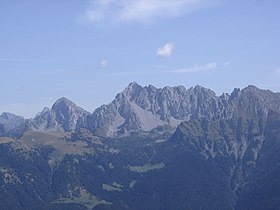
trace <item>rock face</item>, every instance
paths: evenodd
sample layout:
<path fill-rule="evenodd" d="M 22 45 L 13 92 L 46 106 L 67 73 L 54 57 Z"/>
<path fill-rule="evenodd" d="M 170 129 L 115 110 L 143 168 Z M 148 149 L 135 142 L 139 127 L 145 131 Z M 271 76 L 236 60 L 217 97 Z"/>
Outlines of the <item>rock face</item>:
<path fill-rule="evenodd" d="M 38 113 L 33 119 L 29 120 L 26 122 L 26 126 L 28 130 L 51 131 L 61 131 L 63 132 L 74 131 L 79 117 L 83 115 L 89 114 L 89 112 L 88 112 L 83 109 L 79 107 L 74 103 L 68 99 L 63 97 L 63 98 L 58 99 L 53 105 L 51 109 L 47 108 L 44 108 L 42 112 Z"/>
<path fill-rule="evenodd" d="M 19 126 L 24 122 L 24 118 L 13 114 L 5 112 L 0 115 L 0 136 L 2 136 L 4 135 L 13 129 Z"/>
<path fill-rule="evenodd" d="M 65 131 L 74 131 L 75 129 L 78 118 L 85 114 L 89 114 L 88 112 L 81 108 L 71 101 L 63 97 L 64 98 L 61 98 L 55 102 L 51 109 L 51 111 L 54 115 L 54 117 L 59 126 Z"/>
<path fill-rule="evenodd" d="M 191 119 L 209 118 L 214 119 L 228 119 L 246 114 L 258 114 L 265 113 L 270 109 L 279 111 L 280 96 L 269 91 L 261 90 L 253 86 L 249 86 L 243 90 L 235 89 L 231 95 L 225 94 L 218 97 L 214 92 L 209 89 L 198 86 L 188 89 L 182 86 L 172 87 L 156 88 L 152 86 L 143 87 L 133 82 L 122 92 L 118 94 L 110 104 L 104 105 L 97 109 L 91 114 L 79 119 L 76 129 L 85 128 L 96 134 L 109 137 L 116 137 L 124 135 L 129 135 L 129 133 L 137 131 L 150 131 L 159 126 L 168 125 L 174 128 L 183 121 L 187 121 Z"/>
<path fill-rule="evenodd" d="M 118 94 L 110 104 L 102 106 L 94 111 L 91 115 L 79 120 L 78 122 L 77 129 L 86 128 L 92 132 L 102 134 L 111 137 L 127 134 L 134 131 L 150 131 L 158 126 L 169 125 L 175 128 L 179 124 L 184 121 L 194 118 L 198 118 L 203 116 L 208 117 L 212 117 L 217 116 L 224 117 L 225 113 L 221 111 L 227 106 L 227 102 L 222 96 L 221 98 L 217 97 L 213 91 L 199 86 L 187 90 L 184 86 L 157 88 L 151 85 L 143 87 L 134 82 L 133 82 L 122 92 Z"/>

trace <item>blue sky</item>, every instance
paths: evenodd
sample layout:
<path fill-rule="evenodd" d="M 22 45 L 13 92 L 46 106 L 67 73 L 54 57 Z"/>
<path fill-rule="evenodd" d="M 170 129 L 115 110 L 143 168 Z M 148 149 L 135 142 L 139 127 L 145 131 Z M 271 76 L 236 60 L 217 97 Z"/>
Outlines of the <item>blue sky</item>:
<path fill-rule="evenodd" d="M 181 85 L 188 87 L 198 84 L 212 89 L 219 95 L 224 92 L 230 92 L 236 87 L 242 88 L 252 83 L 261 88 L 280 92 L 280 1 L 276 0 L 91 0 L 64 0 L 58 1 L 24 0 L 0 0 L 0 74 L 1 78 L 0 87 L 0 112 L 8 111 L 27 117 L 32 117 L 46 106 L 51 106 L 57 98 L 65 96 L 87 110 L 92 111 L 100 105 L 109 103 L 117 93 L 123 90 L 132 80 L 144 86 L 152 84 L 158 87 Z"/>

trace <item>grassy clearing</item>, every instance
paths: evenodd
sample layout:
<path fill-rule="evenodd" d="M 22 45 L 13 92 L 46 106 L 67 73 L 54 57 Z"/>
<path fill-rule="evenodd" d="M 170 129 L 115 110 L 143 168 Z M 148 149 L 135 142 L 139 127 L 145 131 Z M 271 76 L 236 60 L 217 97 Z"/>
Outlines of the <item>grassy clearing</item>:
<path fill-rule="evenodd" d="M 123 188 L 123 185 L 120 184 L 116 182 L 113 182 L 112 186 L 119 188 Z"/>
<path fill-rule="evenodd" d="M 13 148 L 16 149 L 25 149 L 26 152 L 31 151 L 35 148 L 42 146 L 50 146 L 54 149 L 51 154 L 50 157 L 49 164 L 53 167 L 62 159 L 64 155 L 68 154 L 79 155 L 88 154 L 92 154 L 92 150 L 88 148 L 86 143 L 82 141 L 77 141 L 75 142 L 66 140 L 70 137 L 70 133 L 50 132 L 29 131 L 24 133 L 24 134 L 17 142 L 13 143 Z"/>
<path fill-rule="evenodd" d="M 122 191 L 123 185 L 120 184 L 116 182 L 113 182 L 112 185 L 104 184 L 102 184 L 102 186 L 103 190 L 112 191 Z"/>
<path fill-rule="evenodd" d="M 16 141 L 14 139 L 6 137 L 0 137 L 0 144 L 3 144 L 12 142 Z"/>
<path fill-rule="evenodd" d="M 93 195 L 92 195 L 89 193 L 84 189 L 80 191 L 80 197 L 65 198 L 61 198 L 53 202 L 54 203 L 69 203 L 80 204 L 84 206 L 89 209 L 91 209 L 100 204 L 105 204 L 109 205 L 113 203 L 109 202 L 108 202 L 104 200 L 100 199 Z"/>
<path fill-rule="evenodd" d="M 39 146 L 37 145 L 48 146 L 46 145 L 52 146 L 55 150 L 52 155 L 52 156 L 56 157 L 60 157 L 66 154 L 81 154 L 88 153 L 90 152 L 88 148 L 86 148 L 87 145 L 83 142 L 82 141 L 72 142 L 65 140 L 69 137 L 70 133 L 48 132 L 50 133 L 34 131 L 30 131 L 25 133 L 24 134 L 20 139 L 20 142 L 24 143 L 30 147 Z"/>
<path fill-rule="evenodd" d="M 132 182 L 131 180 L 129 187 L 132 188 L 134 187 L 137 182 L 138 181 L 133 180 Z"/>
<path fill-rule="evenodd" d="M 145 173 L 149 171 L 160 169 L 166 166 L 165 165 L 164 163 L 151 164 L 149 163 L 147 164 L 146 164 L 142 166 L 129 166 L 129 170 L 133 171 L 134 172 L 141 173 Z"/>

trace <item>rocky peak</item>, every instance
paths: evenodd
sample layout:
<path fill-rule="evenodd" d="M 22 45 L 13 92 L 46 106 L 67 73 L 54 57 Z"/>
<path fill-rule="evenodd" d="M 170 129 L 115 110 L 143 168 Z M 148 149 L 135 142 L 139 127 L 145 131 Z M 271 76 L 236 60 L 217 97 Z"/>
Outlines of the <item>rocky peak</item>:
<path fill-rule="evenodd" d="M 150 85 L 146 88 L 151 91 L 156 91 L 157 89 L 155 86 L 151 85 Z"/>
<path fill-rule="evenodd" d="M 78 107 L 75 103 L 68 99 L 64 97 L 62 97 L 58 99 L 53 105 L 51 109 L 53 110 L 57 110 L 63 108 L 67 108 L 71 107 L 76 108 Z"/>
<path fill-rule="evenodd" d="M 1 119 L 8 120 L 14 117 L 15 115 L 11 113 L 5 112 L 3 112 L 0 116 Z"/>
<path fill-rule="evenodd" d="M 61 131 L 63 132 L 74 131 L 78 120 L 82 115 L 91 114 L 80 107 L 70 100 L 64 97 L 62 97 L 55 102 L 51 108 L 52 109 L 45 107 L 42 112 L 38 113 L 35 117 L 27 122 L 27 126 L 29 130 L 52 131 Z"/>
<path fill-rule="evenodd" d="M 76 125 L 78 118 L 82 116 L 84 114 L 89 114 L 89 113 L 80 107 L 75 104 L 75 103 L 64 97 L 63 97 L 59 99 L 52 105 L 51 112 L 54 114 L 55 120 L 63 129 L 65 131 L 70 131 L 75 130 Z"/>
<path fill-rule="evenodd" d="M 33 119 L 27 120 L 26 124 L 27 130 L 31 130 L 48 131 L 63 131 L 63 129 L 59 127 L 58 123 L 56 122 L 54 114 L 49 107 L 45 107 L 42 111 L 37 114 Z"/>
<path fill-rule="evenodd" d="M 256 92 L 254 93 L 258 92 L 262 91 L 262 90 L 253 85 L 249 85 L 243 89 L 242 92 Z"/>
<path fill-rule="evenodd" d="M 11 113 L 5 112 L 0 115 L 0 124 L 2 124 L 6 132 L 7 131 L 8 131 L 20 125 L 24 122 L 24 118 L 13 114 Z"/>
<path fill-rule="evenodd" d="M 197 85 L 193 88 L 193 92 L 198 95 L 210 96 L 211 97 L 216 97 L 216 96 L 215 92 L 210 89 L 203 87 L 199 85 Z"/>
<path fill-rule="evenodd" d="M 51 111 L 55 113 L 55 114 L 64 113 L 66 114 L 66 111 L 69 114 L 75 114 L 79 115 L 82 114 L 86 114 L 90 113 L 88 112 L 75 104 L 75 103 L 68 99 L 64 97 L 63 97 L 59 99 L 52 105 Z"/>
<path fill-rule="evenodd" d="M 242 90 L 239 98 L 239 102 L 243 104 L 244 107 L 248 107 L 249 109 L 253 109 L 253 106 L 255 110 L 272 110 L 278 112 L 280 111 L 280 99 L 279 95 L 278 95 L 274 93 L 269 90 L 266 90 L 260 89 L 252 85 L 250 85 Z"/>
<path fill-rule="evenodd" d="M 142 87 L 136 82 L 134 81 L 130 83 L 129 84 L 125 89 L 135 89 L 133 88 Z"/>
<path fill-rule="evenodd" d="M 230 97 L 229 100 L 233 100 L 239 97 L 241 93 L 241 90 L 239 88 L 235 88 L 231 94 L 230 93 Z"/>
<path fill-rule="evenodd" d="M 48 107 L 44 107 L 44 109 L 40 112 L 36 114 L 35 118 L 45 115 L 50 113 L 51 111 Z"/>
<path fill-rule="evenodd" d="M 124 95 L 128 97 L 135 97 L 135 95 L 136 95 L 142 90 L 142 86 L 139 85 L 135 82 L 131 82 L 125 89 L 122 93 Z"/>
<path fill-rule="evenodd" d="M 249 86 L 241 90 L 241 95 L 243 95 L 247 97 L 248 98 L 254 98 L 260 100 L 267 101 L 265 102 L 272 101 L 279 101 L 279 99 L 280 99 L 278 94 L 276 94 L 269 90 L 266 90 L 260 89 L 252 85 L 249 85 Z"/>

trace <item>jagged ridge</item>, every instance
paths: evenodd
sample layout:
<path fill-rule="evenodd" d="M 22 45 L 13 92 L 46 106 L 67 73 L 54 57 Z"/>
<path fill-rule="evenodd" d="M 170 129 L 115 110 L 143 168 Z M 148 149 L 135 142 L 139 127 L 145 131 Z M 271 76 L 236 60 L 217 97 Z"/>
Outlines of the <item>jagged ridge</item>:
<path fill-rule="evenodd" d="M 87 112 L 68 99 L 63 97 L 55 102 L 51 109 L 45 108 L 32 119 L 26 120 L 19 130 L 23 131 L 28 130 L 55 131 L 77 131 L 84 129 L 99 135 L 109 137 L 114 137 L 127 136 L 134 132 L 148 132 L 160 126 L 169 126 L 174 129 L 182 122 L 192 119 L 208 118 L 215 119 L 230 119 L 234 117 L 249 115 L 258 115 L 262 113 L 266 113 L 270 110 L 280 112 L 280 95 L 267 90 L 261 90 L 254 86 L 249 86 L 242 90 L 236 89 L 230 94 L 224 94 L 217 96 L 212 90 L 199 86 L 192 87 L 188 90 L 183 86 L 157 88 L 151 85 L 143 87 L 132 81 L 125 90 L 118 94 L 112 102 L 107 105 L 103 105 L 97 109 L 92 113 Z"/>

